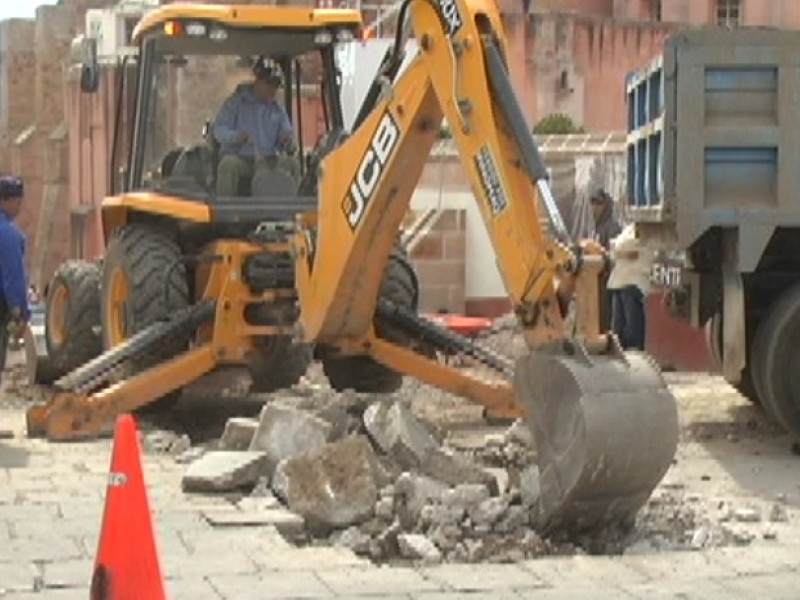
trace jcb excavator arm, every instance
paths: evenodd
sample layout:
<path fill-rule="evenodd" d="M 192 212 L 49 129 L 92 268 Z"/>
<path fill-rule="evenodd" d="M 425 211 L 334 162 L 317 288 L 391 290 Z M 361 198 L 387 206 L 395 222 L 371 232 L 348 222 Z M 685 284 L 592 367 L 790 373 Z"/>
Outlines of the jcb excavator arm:
<path fill-rule="evenodd" d="M 369 95 L 354 132 L 321 161 L 319 213 L 300 219 L 307 225 L 296 234 L 297 286 L 305 339 L 340 348 L 343 352 L 367 354 L 387 366 L 509 414 L 522 408 L 534 433 L 541 476 L 542 494 L 537 519 L 542 530 L 560 527 L 583 529 L 631 520 L 668 469 L 677 446 L 677 408 L 653 362 L 642 354 L 621 353 L 614 337 L 598 331 L 598 276 L 605 264 L 602 256 L 588 247 L 581 249 L 570 241 L 546 182 L 546 173 L 508 78 L 506 43 L 499 14 L 493 0 L 406 0 L 400 11 L 400 29 L 407 12 L 420 50 L 403 74 L 395 77 L 397 62 L 384 64 L 386 76 L 376 81 L 382 93 Z M 381 280 L 399 228 L 443 118 L 447 119 L 497 256 L 499 269 L 532 353 L 516 363 L 512 382 L 489 383 L 376 336 L 373 323 L 397 309 L 379 297 Z M 565 323 L 565 309 L 575 299 L 579 335 L 571 337 Z M 556 239 L 541 229 L 539 206 L 545 207 Z"/>

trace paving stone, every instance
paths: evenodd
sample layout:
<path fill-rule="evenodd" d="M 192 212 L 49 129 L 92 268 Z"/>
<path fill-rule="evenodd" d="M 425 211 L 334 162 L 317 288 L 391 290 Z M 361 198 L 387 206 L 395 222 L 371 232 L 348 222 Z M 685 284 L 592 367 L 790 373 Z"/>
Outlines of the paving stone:
<path fill-rule="evenodd" d="M 319 571 L 349 567 L 356 567 L 367 568 L 372 566 L 372 562 L 355 554 L 347 548 L 318 546 L 314 547 L 291 548 L 279 551 L 272 551 L 266 550 L 250 552 L 250 556 L 262 571 L 290 571 L 303 570 L 311 566 Z"/>
<path fill-rule="evenodd" d="M 214 492 L 231 491 L 244 487 L 253 485 L 266 471 L 267 455 L 263 452 L 214 451 L 205 454 L 197 460 L 189 464 L 182 482 L 183 490 L 189 492 Z"/>
<path fill-rule="evenodd" d="M 566 580 L 575 583 L 584 582 L 587 587 L 598 586 L 615 586 L 634 583 L 646 583 L 651 579 L 644 573 L 624 563 L 620 562 L 618 557 L 588 556 L 577 556 L 573 557 L 546 558 L 521 562 L 520 567 L 533 574 L 542 581 L 557 588 L 559 583 Z"/>
<path fill-rule="evenodd" d="M 224 450 L 236 450 L 240 451 L 247 450 L 259 425 L 259 421 L 256 419 L 240 417 L 229 418 L 226 424 L 219 442 L 219 449 Z"/>
<path fill-rule="evenodd" d="M 204 518 L 213 526 L 218 527 L 274 526 L 281 533 L 288 536 L 296 536 L 304 533 L 304 518 L 283 508 L 275 508 L 258 511 L 203 511 Z"/>
<path fill-rule="evenodd" d="M 770 574 L 783 570 L 797 567 L 797 556 L 794 549 L 783 547 L 776 547 L 763 544 L 742 548 L 729 547 L 725 548 L 715 548 L 708 551 L 707 555 L 710 561 L 723 568 L 732 570 L 736 575 L 757 575 Z"/>
<path fill-rule="evenodd" d="M 742 577 L 715 582 L 728 594 L 728 598 L 762 598 L 772 600 L 796 600 L 799 596 L 797 588 L 798 578 L 796 571 L 792 572 L 784 572 Z"/>
<path fill-rule="evenodd" d="M 86 555 L 79 541 L 66 537 L 55 536 L 51 534 L 46 538 L 33 539 L 29 538 L 11 540 L 0 549 L 0 561 L 9 560 L 26 562 L 41 561 L 59 561 L 84 558 Z"/>
<path fill-rule="evenodd" d="M 13 562 L 4 563 L 0 563 L 0 591 L 5 592 L 7 594 L 12 591 L 18 591 L 33 590 L 34 583 L 34 579 L 39 573 L 35 565 L 31 562 L 26 563 L 17 559 Z M 0 547 L 0 556 L 3 556 L 2 560 L 11 560 L 16 557 L 6 555 Z M 4 599 L 9 596 L 0 593 L 0 598 Z"/>
<path fill-rule="evenodd" d="M 171 600 L 225 600 L 213 587 L 205 578 L 188 578 L 187 579 L 169 580 L 165 581 L 165 590 L 167 597 Z"/>
<path fill-rule="evenodd" d="M 706 553 L 690 552 L 674 552 L 669 554 L 651 555 L 624 555 L 618 558 L 621 563 L 637 571 L 654 580 L 665 578 L 678 580 L 683 579 L 690 580 L 732 576 L 736 573 L 732 569 L 713 560 Z"/>
<path fill-rule="evenodd" d="M 465 600 L 522 600 L 529 597 L 538 599 L 539 589 L 535 589 L 536 596 L 526 596 L 512 590 L 484 591 L 466 593 L 442 592 L 428 592 L 412 594 L 412 600 L 454 600 L 461 597 Z"/>
<path fill-rule="evenodd" d="M 170 553 L 160 553 L 163 574 L 166 579 L 201 579 L 206 576 L 227 574 L 236 575 L 256 575 L 259 569 L 247 552 L 243 550 L 235 551 L 229 549 L 222 553 L 212 546 L 190 555 L 177 555 Z"/>
<path fill-rule="evenodd" d="M 715 600 L 727 600 L 743 598 L 742 596 L 732 596 L 731 591 L 722 586 L 717 580 L 699 578 L 694 581 L 683 581 L 672 579 L 662 579 L 644 584 L 635 584 L 622 587 L 623 591 L 638 600 L 665 600 L 669 599 L 682 600 L 690 599 Z M 752 598 L 755 596 L 743 596 L 747 598 Z M 763 597 L 773 600 L 770 596 Z"/>
<path fill-rule="evenodd" d="M 277 574 L 262 574 L 258 578 L 232 575 L 212 575 L 208 577 L 209 582 L 219 595 L 226 600 L 237 600 L 256 597 L 260 600 L 274 600 L 328 599 L 335 597 L 334 593 L 318 578 L 314 572 L 307 569 Z"/>
<path fill-rule="evenodd" d="M 532 588 L 545 585 L 542 580 L 532 573 L 514 564 L 483 564 L 477 569 L 475 565 L 467 564 L 446 564 L 440 566 L 421 569 L 420 572 L 429 580 L 438 582 L 450 589 L 461 592 L 496 590 L 522 588 Z"/>
<path fill-rule="evenodd" d="M 366 568 L 345 568 L 333 570 L 324 570 L 315 566 L 316 574 L 327 586 L 337 594 L 348 598 L 353 597 L 376 595 L 390 591 L 396 594 L 401 594 L 425 591 L 445 591 L 442 584 L 425 577 L 417 570 L 406 568 L 372 567 Z"/>
<path fill-rule="evenodd" d="M 0 596 L 4 600 L 41 600 L 45 599 L 50 600 L 76 600 L 76 588 L 65 588 L 63 589 L 48 589 L 43 591 L 31 592 L 15 592 L 5 595 Z"/>
<path fill-rule="evenodd" d="M 85 558 L 86 559 L 51 562 L 43 565 L 44 572 L 43 577 L 44 583 L 47 588 L 78 588 L 89 589 L 91 582 L 94 562 L 93 559 Z"/>
<path fill-rule="evenodd" d="M 284 537 L 272 526 L 253 528 L 229 528 L 223 533 L 218 530 L 211 528 L 203 530 L 193 530 L 181 531 L 179 537 L 190 554 L 202 553 L 206 548 L 212 548 L 217 552 L 240 551 L 249 553 L 260 552 L 270 552 L 277 553 L 294 549 L 293 545 L 286 541 Z"/>

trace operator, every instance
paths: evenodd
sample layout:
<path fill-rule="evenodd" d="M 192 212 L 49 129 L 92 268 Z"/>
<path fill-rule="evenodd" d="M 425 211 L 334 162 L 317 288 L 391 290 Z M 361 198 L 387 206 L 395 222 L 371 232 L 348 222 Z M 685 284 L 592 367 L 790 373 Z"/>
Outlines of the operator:
<path fill-rule="evenodd" d="M 590 199 L 591 210 L 594 223 L 594 238 L 606 251 L 610 249 L 610 241 L 621 233 L 621 226 L 614 213 L 613 201 L 610 195 L 603 189 L 598 189 L 592 195 Z M 605 271 L 600 275 L 599 288 L 599 299 L 600 327 L 601 331 L 609 331 L 611 327 L 611 310 L 612 302 L 611 295 L 607 288 L 607 284 L 609 273 Z"/>
<path fill-rule="evenodd" d="M 13 222 L 20 212 L 24 191 L 24 184 L 20 178 L 12 176 L 0 176 L 0 376 L 5 368 L 9 337 L 19 338 L 24 335 L 30 316 L 24 259 L 25 251 L 25 238 L 22 232 Z"/>
<path fill-rule="evenodd" d="M 220 161 L 217 173 L 216 193 L 220 196 L 237 196 L 242 182 L 247 179 L 251 180 L 257 169 L 264 168 L 287 167 L 279 158 L 278 151 L 284 151 L 292 156 L 296 150 L 293 129 L 285 109 L 275 98 L 282 81 L 279 68 L 266 58 L 260 56 L 253 67 L 254 79 L 253 83 L 240 85 L 224 103 L 214 121 L 213 130 L 214 137 L 221 144 Z"/>

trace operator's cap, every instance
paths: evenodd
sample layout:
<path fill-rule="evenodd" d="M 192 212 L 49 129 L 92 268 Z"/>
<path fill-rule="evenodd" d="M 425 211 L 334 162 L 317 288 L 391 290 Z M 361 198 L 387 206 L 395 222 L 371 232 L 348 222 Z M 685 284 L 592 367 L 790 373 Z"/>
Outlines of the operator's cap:
<path fill-rule="evenodd" d="M 279 83 L 283 80 L 280 68 L 274 61 L 263 56 L 259 56 L 256 60 L 253 66 L 253 73 L 257 79 Z"/>
<path fill-rule="evenodd" d="M 23 181 L 20 177 L 8 175 L 0 176 L 0 200 L 9 199 L 22 198 L 24 194 L 24 185 Z"/>

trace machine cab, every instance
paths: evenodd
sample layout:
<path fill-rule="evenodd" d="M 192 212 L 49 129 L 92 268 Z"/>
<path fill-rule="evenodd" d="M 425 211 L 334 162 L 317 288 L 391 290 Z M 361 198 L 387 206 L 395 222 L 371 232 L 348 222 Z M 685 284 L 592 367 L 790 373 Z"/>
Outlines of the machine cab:
<path fill-rule="evenodd" d="M 320 155 L 334 146 L 344 133 L 336 53 L 337 45 L 351 41 L 361 33 L 361 13 L 353 10 L 321 10 L 304 7 L 266 6 L 217 6 L 188 4 L 163 6 L 146 14 L 132 33 L 139 50 L 135 87 L 127 94 L 133 113 L 129 126 L 121 109 L 116 123 L 115 152 L 124 156 L 117 160 L 124 174 L 115 193 L 143 195 L 204 204 L 217 219 L 253 222 L 290 218 L 290 214 L 316 208 L 316 167 Z M 97 87 L 96 69 L 92 68 L 92 51 L 88 45 L 82 75 L 83 90 L 94 91 Z M 270 86 L 263 86 L 253 68 L 258 65 L 269 70 Z"/>

